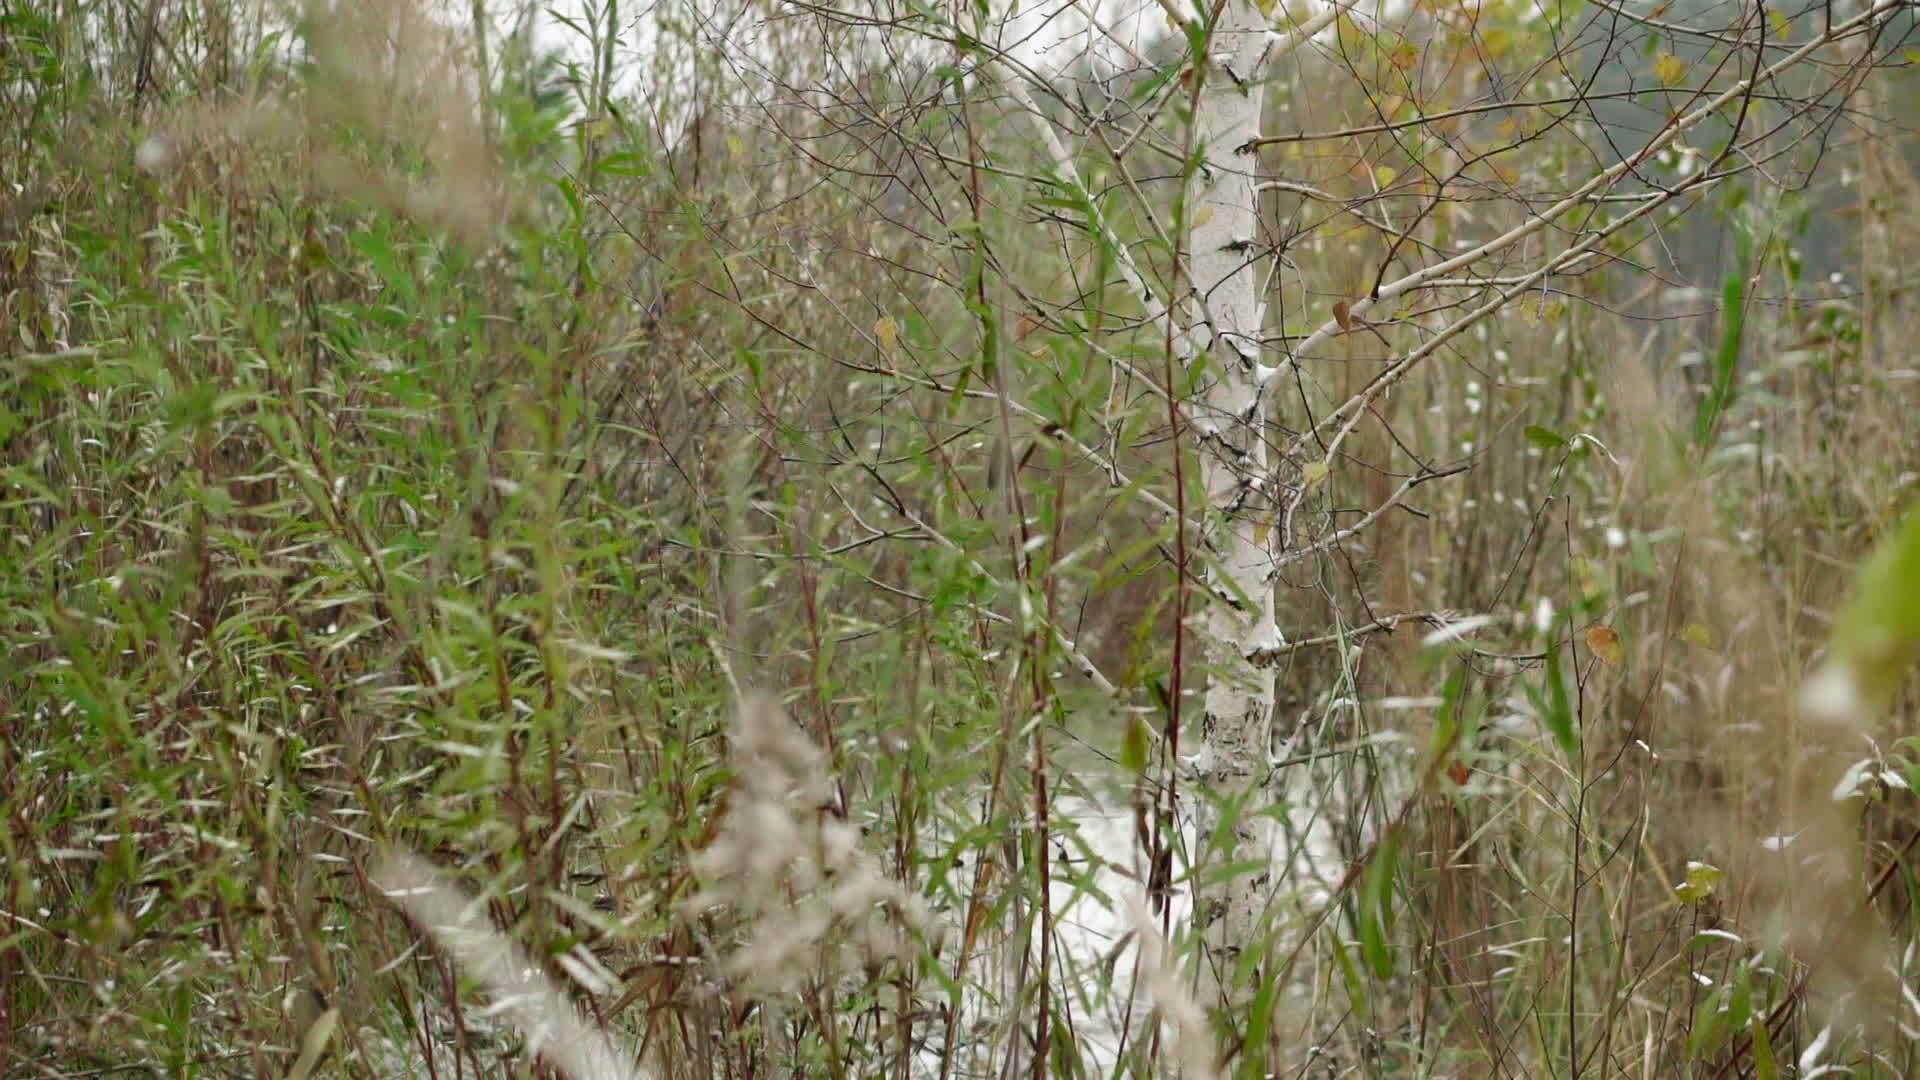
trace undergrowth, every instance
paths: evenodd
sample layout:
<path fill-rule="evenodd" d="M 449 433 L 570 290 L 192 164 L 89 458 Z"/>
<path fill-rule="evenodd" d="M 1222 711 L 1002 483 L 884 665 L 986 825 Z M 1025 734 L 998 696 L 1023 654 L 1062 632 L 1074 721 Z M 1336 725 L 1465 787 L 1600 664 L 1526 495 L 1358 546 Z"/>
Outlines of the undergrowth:
<path fill-rule="evenodd" d="M 1640 286 L 1628 275 L 1527 305 L 1393 408 L 1469 466 L 1381 539 L 1361 538 L 1284 580 L 1297 641 L 1281 658 L 1289 825 L 1311 857 L 1273 888 L 1274 934 L 1224 979 L 1235 1007 L 1208 1014 L 1178 917 L 1209 838 L 1156 829 L 1164 777 L 1172 614 L 1164 532 L 1141 507 L 1172 490 L 1153 402 L 1129 407 L 1138 481 L 1119 486 L 1044 439 L 1008 450 L 950 372 L 898 360 L 953 349 L 982 303 L 913 268 L 916 240 L 883 230 L 851 183 L 815 183 L 700 61 L 701 25 L 662 15 L 651 98 L 617 86 L 609 4 L 582 30 L 592 62 L 542 52 L 525 21 L 494 34 L 479 95 L 465 36 L 399 3 L 344 16 L 316 6 L 274 31 L 221 4 L 0 7 L 0 809 L 0 1071 L 17 1076 L 524 1075 L 621 1070 L 652 1077 L 1098 1075 L 1809 1075 L 1838 1062 L 1862 1075 L 1910 1075 L 1916 761 L 1908 694 L 1871 725 L 1827 722 L 1797 706 L 1863 556 L 1894 533 L 1920 467 L 1914 409 L 1913 172 L 1891 126 L 1833 152 L 1851 187 L 1706 207 L 1742 237 L 1730 278 L 1767 302 L 1648 338 L 1609 308 Z M 1115 400 L 1122 380 L 1047 327 L 1017 323 L 1035 398 Z M 1808 280 L 1794 248 L 1814 197 L 1850 214 L 1856 261 L 1832 281 Z M 511 964 L 445 936 L 462 923 L 517 943 Z M 1673 360 L 1689 352 L 1741 360 L 1697 380 Z M 1902 83 L 1887 80 L 1868 105 L 1897 112 Z M 572 1010 L 567 1046 L 540 1025 Z"/>

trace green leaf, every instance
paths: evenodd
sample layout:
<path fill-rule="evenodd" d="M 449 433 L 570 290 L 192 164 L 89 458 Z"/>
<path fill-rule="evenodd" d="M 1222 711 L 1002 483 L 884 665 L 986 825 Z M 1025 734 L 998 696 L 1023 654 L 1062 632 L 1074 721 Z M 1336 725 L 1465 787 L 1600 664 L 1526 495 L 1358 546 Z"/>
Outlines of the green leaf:
<path fill-rule="evenodd" d="M 1541 722 L 1555 740 L 1556 744 L 1570 757 L 1577 755 L 1580 749 L 1580 739 L 1574 728 L 1574 720 L 1561 667 L 1558 645 L 1550 645 L 1546 652 L 1545 677 L 1545 698 L 1541 712 Z"/>
<path fill-rule="evenodd" d="M 1375 977 L 1384 980 L 1392 977 L 1393 970 L 1393 956 L 1387 937 L 1390 920 L 1394 878 L 1400 841 L 1400 831 L 1391 828 L 1382 839 L 1371 863 L 1361 892 L 1359 933 L 1362 954 Z"/>
<path fill-rule="evenodd" d="M 1779 1080 L 1779 1067 L 1772 1047 L 1767 1015 L 1764 1012 L 1755 1016 L 1749 1026 L 1751 1037 L 1751 1050 L 1755 1068 L 1754 1075 L 1756 1080 Z"/>
<path fill-rule="evenodd" d="M 1752 984 L 1751 971 L 1743 965 L 1735 975 L 1726 1012 L 1729 1030 L 1736 1030 L 1746 1027 L 1753 1017 Z"/>
<path fill-rule="evenodd" d="M 1146 772 L 1149 750 L 1149 740 L 1145 719 L 1139 715 L 1129 714 L 1121 752 L 1121 762 L 1124 769 L 1135 775 L 1142 775 Z"/>
<path fill-rule="evenodd" d="M 1546 450 L 1551 450 L 1563 448 L 1567 445 L 1567 440 L 1559 434 L 1544 427 L 1536 425 L 1529 425 L 1524 430 L 1525 436 L 1536 445 Z"/>
<path fill-rule="evenodd" d="M 1711 1053 L 1719 1047 L 1729 1033 L 1726 1013 L 1723 1008 L 1728 991 L 1724 986 L 1717 989 L 1700 1002 L 1694 1013 L 1688 1044 L 1690 1055 L 1696 1059 Z"/>
<path fill-rule="evenodd" d="M 593 172 L 598 175 L 625 177 L 644 177 L 652 175 L 654 170 L 649 160 L 637 152 L 631 151 L 622 151 L 607 156 L 597 161 L 593 167 Z"/>
<path fill-rule="evenodd" d="M 1823 694 L 1814 707 L 1835 711 L 1864 711 L 1871 715 L 1884 712 L 1915 663 L 1920 661 L 1920 506 L 1909 511 L 1895 534 L 1881 545 L 1855 575 L 1851 599 L 1835 619 L 1826 668 L 1809 685 L 1809 695 Z"/>
<path fill-rule="evenodd" d="M 1074 1037 L 1075 1030 L 1071 1024 L 1063 1023 L 1056 1012 L 1052 1020 L 1054 1031 L 1050 1044 L 1051 1054 L 1051 1067 L 1046 1074 L 1068 1080 L 1082 1075 L 1081 1063 L 1084 1059 Z"/>
<path fill-rule="evenodd" d="M 1369 1000 L 1362 978 L 1345 943 L 1341 941 L 1338 934 L 1329 934 L 1328 939 L 1332 945 L 1335 960 L 1355 1016 L 1364 1023 L 1370 1015 Z"/>
<path fill-rule="evenodd" d="M 1441 706 L 1436 712 L 1434 728 L 1428 744 L 1424 773 L 1431 774 L 1453 753 L 1460 738 L 1460 710 L 1465 694 L 1467 668 L 1464 664 L 1455 666 L 1444 685 Z"/>
<path fill-rule="evenodd" d="M 1718 420 L 1734 397 L 1735 381 L 1744 330 L 1745 286 L 1751 262 L 1750 254 L 1751 242 L 1749 230 L 1736 226 L 1736 236 L 1739 252 L 1735 267 L 1727 276 L 1723 286 L 1722 308 L 1723 314 L 1722 337 L 1713 363 L 1712 386 L 1697 408 L 1695 426 L 1695 442 L 1701 448 L 1710 447 Z"/>
<path fill-rule="evenodd" d="M 1161 679 L 1155 678 L 1149 682 L 1148 687 L 1155 701 L 1156 706 L 1162 715 L 1173 717 L 1173 707 L 1169 689 Z"/>
<path fill-rule="evenodd" d="M 1259 986 L 1247 1015 L 1246 1039 L 1244 1045 L 1249 1052 L 1242 1056 L 1237 1075 L 1252 1080 L 1260 1080 L 1273 1075 L 1261 1051 L 1269 1045 L 1272 1019 L 1276 1015 L 1277 997 L 1288 981 L 1281 979 L 1265 978 L 1259 980 Z M 1245 955 L 1254 958 L 1257 966 L 1264 950 L 1248 949 Z"/>

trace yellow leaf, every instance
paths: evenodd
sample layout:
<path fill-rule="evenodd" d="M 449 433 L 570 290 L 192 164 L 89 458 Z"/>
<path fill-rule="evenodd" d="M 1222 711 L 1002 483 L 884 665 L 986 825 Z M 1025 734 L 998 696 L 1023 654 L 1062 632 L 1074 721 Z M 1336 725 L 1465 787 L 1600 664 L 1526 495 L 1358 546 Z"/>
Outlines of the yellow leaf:
<path fill-rule="evenodd" d="M 1699 623 L 1691 623 L 1684 627 L 1680 633 L 1681 638 L 1688 643 L 1704 649 L 1712 648 L 1711 632 L 1705 626 Z"/>
<path fill-rule="evenodd" d="M 1315 461 L 1307 463 L 1303 468 L 1302 475 L 1303 484 L 1308 491 L 1315 490 L 1324 483 L 1330 472 L 1330 466 L 1324 461 Z"/>
<path fill-rule="evenodd" d="M 1271 17 L 1276 6 L 1276 0 L 1255 0 L 1255 6 L 1263 16 Z"/>
<path fill-rule="evenodd" d="M 1786 39 L 1790 37 L 1792 28 L 1790 20 L 1782 11 L 1776 8 L 1769 8 L 1768 14 L 1774 36 L 1779 39 Z"/>
<path fill-rule="evenodd" d="M 1374 171 L 1377 187 L 1382 188 L 1390 187 L 1397 175 L 1397 170 L 1389 166 L 1381 165 L 1375 167 Z"/>
<path fill-rule="evenodd" d="M 1687 63 L 1673 54 L 1662 54 L 1656 61 L 1655 68 L 1656 74 L 1662 84 L 1668 86 L 1678 85 L 1686 75 Z"/>
<path fill-rule="evenodd" d="M 874 325 L 873 331 L 883 350 L 887 352 L 893 351 L 897 342 L 897 326 L 891 316 L 883 315 Z"/>
<path fill-rule="evenodd" d="M 1414 67 L 1419 59 L 1419 51 L 1410 43 L 1402 43 L 1394 49 L 1390 56 L 1390 61 L 1395 68 L 1401 71 L 1407 71 Z"/>
<path fill-rule="evenodd" d="M 1610 627 L 1603 624 L 1591 627 L 1586 634 L 1587 647 L 1609 667 L 1619 667 L 1624 657 L 1624 651 L 1618 633 Z"/>
<path fill-rule="evenodd" d="M 1601 569 L 1591 560 L 1583 556 L 1574 556 L 1570 563 L 1570 567 L 1582 597 L 1590 601 L 1602 598 L 1606 591 L 1606 583 Z"/>
<path fill-rule="evenodd" d="M 1688 905 L 1697 905 L 1713 894 L 1724 873 L 1714 865 L 1689 860 L 1685 881 L 1674 889 L 1675 895 Z"/>
<path fill-rule="evenodd" d="M 1271 519 L 1262 519 L 1255 524 L 1255 545 L 1265 547 L 1272 531 L 1273 523 Z"/>
<path fill-rule="evenodd" d="M 1214 213 L 1214 207 L 1210 205 L 1202 207 L 1192 215 L 1190 223 L 1191 228 L 1198 228 L 1210 221 Z"/>

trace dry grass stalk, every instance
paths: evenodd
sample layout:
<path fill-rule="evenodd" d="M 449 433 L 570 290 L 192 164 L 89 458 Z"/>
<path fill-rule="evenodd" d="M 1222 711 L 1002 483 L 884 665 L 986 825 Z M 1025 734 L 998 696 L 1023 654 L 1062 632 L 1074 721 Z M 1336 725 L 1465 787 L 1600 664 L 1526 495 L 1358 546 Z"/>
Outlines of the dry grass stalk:
<path fill-rule="evenodd" d="M 474 245 L 488 244 L 523 201 L 499 159 L 484 119 L 487 114 L 469 67 L 471 48 L 462 35 L 407 0 L 393 0 L 340 12 L 323 3 L 311 4 L 304 15 L 310 30 L 304 75 L 286 86 L 268 83 L 249 93 L 193 101 L 162 119 L 137 143 L 136 166 L 159 177 L 200 158 L 220 160 L 219 172 L 247 172 L 249 159 L 282 155 L 298 159 L 308 180 L 327 193 L 383 208 L 446 230 Z"/>
<path fill-rule="evenodd" d="M 1128 894 L 1128 908 L 1139 943 L 1139 973 L 1150 997 L 1172 1035 L 1172 1057 L 1183 1080 L 1223 1080 L 1226 1075 L 1218 1063 L 1205 1010 L 1182 979 L 1178 970 L 1167 958 L 1168 944 L 1161 935 L 1142 894 Z"/>
<path fill-rule="evenodd" d="M 641 1080 L 644 1074 L 632 1062 L 632 1055 L 621 1052 L 605 1032 L 585 1022 L 570 1001 L 525 951 L 491 926 L 478 904 L 467 901 L 427 863 L 404 853 L 387 856 L 373 877 L 380 889 L 403 909 L 445 949 L 468 975 L 480 981 L 496 999 L 498 1008 L 525 1036 L 530 1050 L 561 1070 L 571 1080 Z"/>
<path fill-rule="evenodd" d="M 822 964 L 836 970 L 840 951 L 849 950 L 863 963 L 912 960 L 914 933 L 925 930 L 929 920 L 924 901 L 909 888 L 889 878 L 874 858 L 862 850 L 859 828 L 836 818 L 827 755 L 770 700 L 749 696 L 737 710 L 731 755 L 737 775 L 714 840 L 693 860 L 703 887 L 686 905 L 691 914 L 728 906 L 740 911 L 751 927 L 749 940 L 727 960 L 724 971 L 755 989 L 784 989 Z M 832 937 L 835 927 L 846 929 L 847 937 L 836 942 Z"/>

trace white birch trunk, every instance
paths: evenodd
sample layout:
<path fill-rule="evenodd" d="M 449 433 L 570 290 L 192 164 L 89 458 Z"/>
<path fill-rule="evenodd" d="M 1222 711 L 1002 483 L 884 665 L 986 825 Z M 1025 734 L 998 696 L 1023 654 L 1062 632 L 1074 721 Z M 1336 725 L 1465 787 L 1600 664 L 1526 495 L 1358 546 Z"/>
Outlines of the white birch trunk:
<path fill-rule="evenodd" d="M 1210 862 L 1258 860 L 1265 869 L 1204 887 L 1196 911 L 1211 968 L 1229 977 L 1243 950 L 1256 942 L 1277 856 L 1263 811 L 1272 797 L 1269 734 L 1275 700 L 1274 670 L 1251 661 L 1252 651 L 1281 643 L 1275 621 L 1267 531 L 1258 527 L 1271 502 L 1265 495 L 1270 456 L 1262 431 L 1265 379 L 1260 342 L 1266 316 L 1263 283 L 1255 253 L 1259 248 L 1256 154 L 1237 152 L 1259 133 L 1266 84 L 1263 53 L 1274 45 L 1266 19 L 1250 0 L 1226 0 L 1210 39 L 1211 52 L 1193 123 L 1206 162 L 1189 188 L 1191 279 L 1196 293 L 1187 317 L 1207 351 L 1207 372 L 1189 409 L 1208 504 L 1201 535 L 1211 565 L 1209 598 L 1200 633 L 1209 678 L 1201 721 L 1200 798 L 1229 806 L 1233 851 L 1210 855 Z M 1212 836 L 1216 822 L 1203 815 L 1200 836 Z"/>

